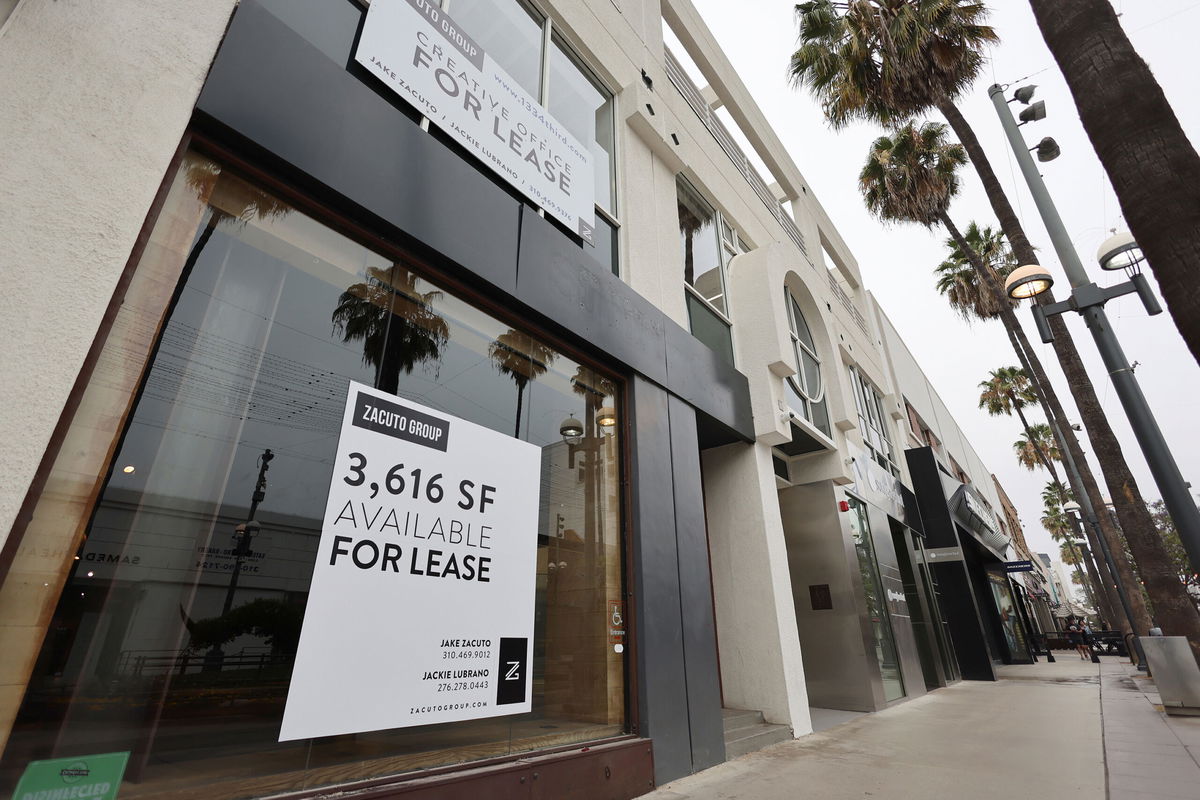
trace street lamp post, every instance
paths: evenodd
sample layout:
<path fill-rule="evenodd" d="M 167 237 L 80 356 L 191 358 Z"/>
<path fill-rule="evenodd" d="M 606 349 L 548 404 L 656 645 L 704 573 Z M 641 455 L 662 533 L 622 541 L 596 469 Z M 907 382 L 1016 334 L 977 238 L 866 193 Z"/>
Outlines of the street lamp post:
<path fill-rule="evenodd" d="M 1071 242 L 1064 225 L 1019 131 L 1000 86 L 992 85 L 989 93 L 1056 252 L 1072 286 L 1072 292 L 1067 300 L 1044 306 L 1033 304 L 1034 317 L 1043 341 L 1048 342 L 1053 338 L 1045 317 L 1070 311 L 1080 312 L 1089 328 L 1167 508 L 1175 524 L 1194 571 L 1200 571 L 1200 512 L 1192 499 L 1185 481 L 1141 390 L 1136 377 L 1107 318 L 1104 306 L 1110 299 L 1136 292 L 1151 315 L 1162 312 L 1144 276 L 1139 273 L 1126 282 L 1113 287 L 1102 288 L 1091 282 Z M 1047 272 L 1032 280 L 1017 277 L 1018 269 L 1005 284 L 1013 298 L 1032 297 L 1048 289 L 1052 282 Z M 1032 87 L 1022 87 L 1017 96 L 1024 103 L 1032 96 Z M 1108 269 L 1107 259 L 1102 259 L 1101 265 Z M 1026 121 L 1042 118 L 1032 114 Z"/>

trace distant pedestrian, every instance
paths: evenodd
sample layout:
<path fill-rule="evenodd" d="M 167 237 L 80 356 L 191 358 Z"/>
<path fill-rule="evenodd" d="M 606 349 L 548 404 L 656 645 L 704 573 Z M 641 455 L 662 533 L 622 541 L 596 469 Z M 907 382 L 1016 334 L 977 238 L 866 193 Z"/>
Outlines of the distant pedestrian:
<path fill-rule="evenodd" d="M 1067 619 L 1067 633 L 1068 639 L 1080 656 L 1081 660 L 1087 660 L 1091 658 L 1084 638 L 1083 625 L 1073 617 Z"/>

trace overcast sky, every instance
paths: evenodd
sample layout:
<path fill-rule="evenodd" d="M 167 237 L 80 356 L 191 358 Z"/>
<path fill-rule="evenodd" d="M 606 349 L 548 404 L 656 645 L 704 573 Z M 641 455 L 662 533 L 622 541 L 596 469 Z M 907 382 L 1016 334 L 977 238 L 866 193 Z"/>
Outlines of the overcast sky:
<path fill-rule="evenodd" d="M 944 257 L 944 233 L 907 225 L 884 228 L 866 212 L 856 188 L 857 173 L 879 128 L 857 124 L 834 135 L 809 94 L 788 88 L 784 69 L 797 41 L 792 3 L 775 0 L 693 0 L 858 260 L 867 286 L 876 296 L 986 464 L 997 475 L 1018 508 L 1032 549 L 1057 555 L 1057 547 L 1040 525 L 1040 492 L 1049 476 L 1024 470 L 1013 458 L 1012 444 L 1022 432 L 1015 418 L 990 418 L 977 408 L 978 385 L 992 368 L 1017 363 L 999 323 L 963 323 L 936 293 L 931 271 Z M 1046 101 L 1047 119 L 1021 128 L 1031 146 L 1046 135 L 1056 138 L 1063 156 L 1043 166 L 1042 172 L 1086 267 L 1101 286 L 1118 281 L 1095 268 L 1095 252 L 1112 228 L 1126 230 L 1119 205 L 1080 122 L 1069 92 L 1024 0 L 993 1 L 991 22 L 1000 37 L 981 78 L 958 104 L 980 139 L 1034 246 L 1059 280 L 1058 297 L 1064 299 L 1066 283 L 1044 228 L 1009 150 L 987 92 L 989 84 L 1038 84 L 1036 99 Z M 1135 295 L 1108 303 L 1108 313 L 1152 407 L 1186 478 L 1200 487 L 1200 469 L 1194 408 L 1200 390 L 1200 369 L 1184 345 L 1168 312 L 1148 318 Z M 1200 132 L 1200 108 L 1194 82 L 1194 30 L 1200 22 L 1200 1 L 1187 0 L 1113 0 L 1135 49 L 1147 60 L 1193 143 Z M 1118 435 L 1143 494 L 1148 500 L 1160 497 L 1089 334 L 1077 314 L 1067 320 L 1105 410 Z M 964 189 L 949 211 L 961 229 L 973 220 L 999 228 L 973 169 L 963 169 Z M 1071 416 L 1078 419 L 1051 345 L 1041 345 L 1026 306 L 1017 311 Z"/>

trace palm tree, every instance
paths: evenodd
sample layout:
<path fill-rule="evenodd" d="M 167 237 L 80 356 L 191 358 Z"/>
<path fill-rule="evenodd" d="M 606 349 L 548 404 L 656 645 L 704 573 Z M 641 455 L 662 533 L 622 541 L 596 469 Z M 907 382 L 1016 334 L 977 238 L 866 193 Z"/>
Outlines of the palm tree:
<path fill-rule="evenodd" d="M 1037 403 L 1038 399 L 1024 370 L 1018 367 L 1002 367 L 990 371 L 988 380 L 980 383 L 979 388 L 983 390 L 980 395 L 979 408 L 986 410 L 990 416 L 1009 415 L 1016 413 L 1028 437 L 1030 426 L 1024 414 L 1024 409 Z M 1052 465 L 1046 464 L 1047 469 L 1053 473 Z"/>
<path fill-rule="evenodd" d="M 1134 50 L 1108 0 L 1075 0 L 1071 3 L 1031 0 L 1031 5 L 1044 38 L 1071 91 L 1084 128 L 1110 180 L 1128 224 L 1155 275 L 1175 323 L 1195 358 L 1200 362 L 1200 293 L 1196 289 L 1195 267 L 1200 261 L 1200 159 L 1148 66 Z"/>
<path fill-rule="evenodd" d="M 1048 425 L 1038 423 L 1028 427 L 1018 440 L 1012 446 L 1020 464 L 1031 471 L 1044 464 L 1052 465 L 1052 461 L 1062 461 L 1061 454 L 1053 438 L 1052 432 Z"/>
<path fill-rule="evenodd" d="M 433 310 L 432 305 L 443 293 L 435 290 L 423 292 L 418 289 L 419 278 L 398 261 L 387 268 L 368 267 L 365 281 L 350 286 L 340 296 L 332 316 L 334 330 L 344 342 L 361 341 L 363 345 L 363 363 L 375 367 L 375 388 L 394 394 L 398 392 L 400 373 L 410 374 L 417 364 L 425 362 L 440 363 L 441 353 L 449 338 L 449 329 L 446 320 Z"/>
<path fill-rule="evenodd" d="M 945 116 L 973 164 L 1018 263 L 1037 263 L 1036 255 L 975 134 L 954 104 L 955 98 L 977 78 L 983 61 L 980 49 L 996 41 L 994 30 L 984 24 L 987 8 L 974 0 L 855 0 L 836 4 L 830 0 L 814 0 L 796 6 L 802 46 L 792 56 L 788 70 L 795 85 L 807 85 L 821 102 L 828 120 L 836 127 L 855 119 L 887 122 L 935 107 Z M 1194 649 L 1200 654 L 1200 617 L 1172 577 L 1172 566 L 1061 314 L 1050 318 L 1054 347 L 1103 472 L 1109 494 L 1118 500 L 1114 508 L 1164 629 L 1190 637 Z M 1086 493 L 1095 508 L 1104 508 L 1102 496 L 1083 452 L 1045 372 L 1013 316 L 1001 310 L 1003 320 L 1046 411 L 1080 475 L 1078 491 Z M 1121 552 L 1121 536 L 1102 514 L 1098 524 L 1112 552 Z M 1000 285 L 980 265 L 973 265 L 1002 308 L 1008 302 Z M 1145 634 L 1150 621 L 1135 593 L 1130 594 L 1138 634 Z M 1040 304 L 1055 301 L 1049 290 L 1038 297 Z M 1123 563 L 1117 567 L 1134 584 Z"/>
<path fill-rule="evenodd" d="M 989 286 L 997 298 L 1002 296 L 995 278 L 948 216 L 947 208 L 958 187 L 955 171 L 965 160 L 961 146 L 946 142 L 946 125 L 925 122 L 919 129 L 911 121 L 890 135 L 877 139 L 860 174 L 860 190 L 869 209 L 884 221 L 911 221 L 930 226 L 940 220 L 983 283 Z M 997 304 L 998 311 L 1015 352 L 1027 376 L 1042 376 L 1030 381 L 1050 419 L 1056 419 L 1049 411 L 1055 407 L 1061 408 L 1041 365 L 1015 317 L 1011 307 L 1006 300 Z M 1069 475 L 1074 490 L 1081 495 L 1086 491 L 1096 508 L 1104 507 L 1089 467 L 1080 454 L 1076 461 L 1077 470 Z M 1110 544 L 1111 552 L 1121 552 L 1120 534 L 1108 518 L 1103 515 L 1097 521 L 1099 534 L 1088 525 L 1087 533 L 1095 549 L 1102 534 Z M 1139 600 L 1131 600 L 1133 632 L 1148 631 L 1150 619 L 1144 604 Z M 1125 586 L 1135 585 L 1132 570 L 1123 561 L 1116 564 Z M 1068 447 L 1075 440 L 1068 430 Z"/>
<path fill-rule="evenodd" d="M 951 253 L 935 270 L 937 291 L 945 297 L 952 308 L 968 323 L 975 319 L 988 320 L 998 318 L 1000 313 L 997 298 L 980 280 L 967 255 L 951 236 L 944 241 Z M 1002 281 L 1016 266 L 1002 234 L 989 227 L 981 227 L 972 220 L 962 236 L 979 257 L 998 282 Z"/>
<path fill-rule="evenodd" d="M 555 351 L 525 333 L 511 329 L 501 335 L 489 345 L 488 354 L 499 374 L 512 378 L 517 387 L 516 423 L 513 436 L 519 437 L 524 391 L 529 382 L 536 379 L 546 372 L 556 356 Z"/>

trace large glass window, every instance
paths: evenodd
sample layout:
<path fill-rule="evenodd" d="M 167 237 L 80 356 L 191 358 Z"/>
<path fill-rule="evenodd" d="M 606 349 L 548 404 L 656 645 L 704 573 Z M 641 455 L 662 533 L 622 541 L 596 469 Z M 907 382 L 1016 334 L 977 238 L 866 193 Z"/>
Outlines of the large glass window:
<path fill-rule="evenodd" d="M 680 238 L 686 298 L 691 332 L 733 364 L 733 353 L 727 293 L 727 270 L 732 257 L 748 249 L 728 221 L 715 210 L 690 183 L 681 176 L 677 178 L 677 198 Z"/>
<path fill-rule="evenodd" d="M 821 373 L 821 364 L 811 332 L 795 298 L 789 291 L 785 291 L 791 337 L 798 373 L 786 380 L 789 404 L 793 412 L 809 422 L 829 438 L 831 432 L 824 385 Z"/>
<path fill-rule="evenodd" d="M 859 429 L 873 460 L 896 476 L 900 474 L 895 457 L 895 452 L 888 431 L 887 418 L 883 411 L 883 401 L 880 393 L 861 373 L 856 367 L 852 366 L 849 369 L 859 420 Z"/>
<path fill-rule="evenodd" d="M 618 224 L 615 185 L 615 135 L 613 97 L 593 76 L 552 29 L 552 22 L 519 0 L 443 0 L 442 5 L 467 34 L 472 36 L 502 68 L 508 72 L 590 151 L 593 163 L 595 186 L 596 221 L 595 244 L 584 243 L 584 248 L 592 258 L 615 274 L 620 274 L 615 243 Z"/>
<path fill-rule="evenodd" d="M 893 631 L 880 577 L 873 539 L 865 503 L 850 496 L 849 501 L 851 507 L 850 524 L 868 614 L 873 635 L 875 655 L 880 667 L 885 698 L 888 702 L 903 697 L 905 692 Z"/>
<path fill-rule="evenodd" d="M 0 795 L 6 796 L 30 760 L 122 751 L 131 753 L 122 798 L 175 794 L 222 798 L 259 796 L 592 740 L 626 731 L 625 652 L 609 624 L 622 601 L 619 385 L 526 330 L 510 326 L 426 278 L 421 265 L 403 254 L 366 248 L 206 157 L 188 154 L 173 184 L 0 593 L 0 649 L 5 665 L 0 718 Z M 288 742 L 277 742 L 336 453 L 343 402 L 352 379 L 535 444 L 541 451 L 532 713 Z M 387 618 L 404 610 L 380 608 L 380 635 L 388 635 Z"/>

